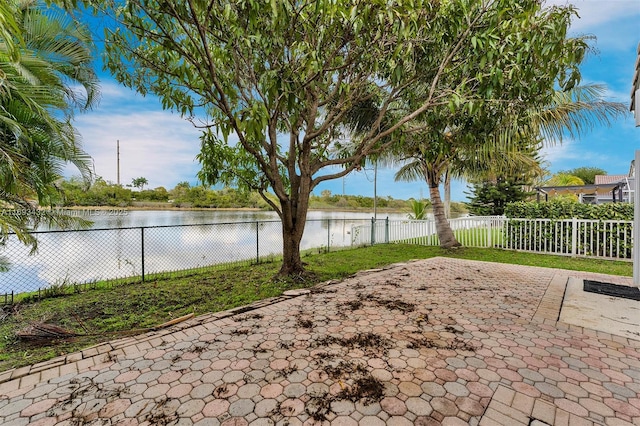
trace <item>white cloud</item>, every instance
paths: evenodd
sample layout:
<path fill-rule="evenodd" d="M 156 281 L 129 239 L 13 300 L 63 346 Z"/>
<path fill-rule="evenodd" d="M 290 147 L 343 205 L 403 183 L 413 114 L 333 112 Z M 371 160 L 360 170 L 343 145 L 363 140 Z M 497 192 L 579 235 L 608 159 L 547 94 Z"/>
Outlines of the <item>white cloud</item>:
<path fill-rule="evenodd" d="M 582 32 L 588 32 L 594 27 L 609 23 L 618 19 L 632 15 L 640 14 L 640 2 L 637 0 L 573 0 L 569 1 L 565 0 L 548 0 L 545 4 L 549 6 L 555 5 L 562 6 L 570 4 L 574 5 L 578 11 L 579 19 L 574 19 L 571 27 L 573 31 Z"/>
<path fill-rule="evenodd" d="M 640 18 L 640 0 L 611 0 L 605 1 L 597 0 L 549 0 L 546 5 L 565 5 L 571 2 L 576 8 L 579 16 L 573 18 L 570 30 L 570 35 L 596 35 L 596 40 L 589 43 L 599 51 L 624 51 L 628 49 L 635 51 L 638 41 L 638 22 Z"/>
<path fill-rule="evenodd" d="M 543 160 L 554 166 L 564 163 L 582 159 L 585 155 L 584 148 L 579 146 L 577 142 L 573 140 L 566 140 L 561 144 L 557 143 L 543 147 L 540 152 L 540 155 Z M 559 167 L 552 167 L 555 169 Z"/>
<path fill-rule="evenodd" d="M 545 165 L 554 173 L 563 170 L 567 170 L 582 166 L 603 168 L 610 174 L 623 174 L 627 172 L 630 160 L 632 151 L 622 144 L 617 133 L 603 141 L 599 140 L 602 135 L 595 137 L 591 140 L 587 140 L 579 141 L 566 138 L 563 143 L 545 147 L 540 151 L 541 157 L 549 164 Z M 608 150 L 603 145 L 611 147 L 613 145 L 619 148 Z"/>
<path fill-rule="evenodd" d="M 128 112 L 132 103 L 140 101 L 123 95 L 123 91 L 113 90 L 108 84 L 102 93 L 107 102 L 114 102 L 114 98 L 124 106 L 115 113 L 114 109 L 98 110 L 77 116 L 75 122 L 76 127 L 82 136 L 83 148 L 93 157 L 97 175 L 115 183 L 117 179 L 117 159 L 116 144 L 120 140 L 120 183 L 129 184 L 133 178 L 142 176 L 148 179 L 150 187 L 164 186 L 170 188 L 183 179 L 193 182 L 200 165 L 194 160 L 200 145 L 199 137 L 200 132 L 190 123 L 176 114 L 156 108 L 152 111 L 141 107 Z"/>
<path fill-rule="evenodd" d="M 539 152 L 544 161 L 548 162 L 552 172 L 569 169 L 577 167 L 595 165 L 599 166 L 610 161 L 609 157 L 601 152 L 594 151 L 586 142 L 582 142 L 567 138 L 565 138 L 562 144 L 559 143 L 545 147 Z"/>

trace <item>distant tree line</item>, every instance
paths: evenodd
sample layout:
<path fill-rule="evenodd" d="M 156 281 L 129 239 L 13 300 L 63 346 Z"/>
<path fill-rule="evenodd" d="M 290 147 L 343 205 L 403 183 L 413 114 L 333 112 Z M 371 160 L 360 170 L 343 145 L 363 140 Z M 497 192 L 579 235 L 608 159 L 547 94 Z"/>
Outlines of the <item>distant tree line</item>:
<path fill-rule="evenodd" d="M 331 208 L 354 209 L 367 208 L 372 209 L 374 206 L 374 198 L 360 195 L 352 195 L 332 194 L 330 190 L 322 190 L 320 196 L 311 194 L 310 199 L 310 208 Z M 377 207 L 381 208 L 398 209 L 405 209 L 407 206 L 407 200 L 395 199 L 389 195 L 385 197 L 377 197 Z"/>
<path fill-rule="evenodd" d="M 213 189 L 203 186 L 193 186 L 187 182 L 180 182 L 172 189 L 167 190 L 163 187 L 134 191 L 131 187 L 142 188 L 141 182 L 149 183 L 145 178 L 135 178 L 132 185 L 124 186 L 115 184 L 98 177 L 88 188 L 84 179 L 73 177 L 58 182 L 58 187 L 62 195 L 59 205 L 63 207 L 84 206 L 116 206 L 123 207 L 141 205 L 148 203 L 166 203 L 178 208 L 182 207 L 205 208 L 249 208 L 270 209 L 269 205 L 263 200 L 257 192 L 242 191 L 234 188 Z M 373 197 L 358 195 L 344 195 L 332 194 L 330 190 L 323 190 L 320 195 L 310 195 L 310 207 L 314 209 L 337 209 L 348 210 L 373 209 L 374 205 Z M 395 199 L 390 196 L 377 197 L 377 207 L 383 209 L 410 212 L 410 200 Z M 460 213 L 466 211 L 464 203 L 452 203 L 452 211 Z M 432 208 L 429 200 L 422 200 L 428 210 Z"/>
<path fill-rule="evenodd" d="M 215 208 L 267 208 L 266 204 L 258 195 L 229 188 L 217 190 L 200 186 L 192 186 L 187 182 L 180 182 L 172 189 L 168 190 L 163 187 L 134 191 L 130 188 L 108 182 L 101 178 L 97 178 L 88 188 L 80 178 L 73 177 L 59 182 L 59 188 L 62 194 L 62 206 L 66 207 L 81 206 L 118 206 L 122 207 L 131 206 L 135 203 L 170 203 L 176 207 Z M 136 178 L 136 187 L 141 188 L 140 180 L 145 178 Z"/>

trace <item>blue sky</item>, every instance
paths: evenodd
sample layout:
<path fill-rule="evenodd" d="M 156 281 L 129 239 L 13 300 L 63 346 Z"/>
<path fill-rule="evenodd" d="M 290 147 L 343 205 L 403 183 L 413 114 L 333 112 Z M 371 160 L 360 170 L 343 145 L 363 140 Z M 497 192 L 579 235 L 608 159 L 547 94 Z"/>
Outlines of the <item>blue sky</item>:
<path fill-rule="evenodd" d="M 76 115 L 75 125 L 82 136 L 84 149 L 93 157 L 96 173 L 109 181 L 116 182 L 116 140 L 120 141 L 120 172 L 122 184 L 130 184 L 132 179 L 141 176 L 148 178 L 150 188 L 162 186 L 170 189 L 183 180 L 197 185 L 196 175 L 200 167 L 195 158 L 199 150 L 199 131 L 177 114 L 163 110 L 157 98 L 150 96 L 144 98 L 121 86 L 105 72 L 101 72 L 102 99 L 98 107 L 88 113 Z M 584 83 L 605 83 L 608 88 L 607 99 L 628 104 L 636 56 L 636 49 L 640 40 L 640 0 L 575 0 L 570 2 L 578 8 L 580 17 L 572 23 L 571 33 L 575 35 L 589 34 L 597 38 L 592 44 L 598 52 L 588 57 L 581 68 Z M 610 127 L 596 127 L 578 140 L 565 139 L 562 144 L 551 142 L 543 151 L 549 170 L 553 172 L 584 166 L 601 167 L 611 174 L 627 174 L 635 149 L 640 149 L 640 128 L 635 128 L 633 116 L 630 112 L 625 118 L 617 121 Z M 377 195 L 403 199 L 428 197 L 428 188 L 424 182 L 396 183 L 393 179 L 394 169 L 379 168 L 377 178 Z M 318 194 L 325 188 L 339 195 L 344 190 L 346 194 L 374 196 L 373 169 L 350 174 L 345 178 L 325 183 L 313 191 Z M 465 201 L 466 182 L 455 181 L 452 186 L 452 200 Z M 566 1 L 548 0 L 547 4 L 566 4 Z"/>

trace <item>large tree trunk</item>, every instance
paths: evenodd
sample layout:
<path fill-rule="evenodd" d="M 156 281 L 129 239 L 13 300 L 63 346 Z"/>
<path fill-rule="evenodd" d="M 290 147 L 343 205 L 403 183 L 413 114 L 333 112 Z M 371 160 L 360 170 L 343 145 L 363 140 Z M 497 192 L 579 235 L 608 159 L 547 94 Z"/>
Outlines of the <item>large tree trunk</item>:
<path fill-rule="evenodd" d="M 282 212 L 281 220 L 282 224 L 283 250 L 283 261 L 278 276 L 298 277 L 305 273 L 305 269 L 300 254 L 300 245 L 306 223 L 306 217 L 308 210 L 309 194 L 302 190 L 300 193 L 292 193 L 287 202 L 281 202 Z"/>
<path fill-rule="evenodd" d="M 440 246 L 447 249 L 462 246 L 457 240 L 453 232 L 445 215 L 444 205 L 441 199 L 439 189 L 439 178 L 436 176 L 427 176 L 427 180 L 429 185 L 430 195 L 436 227 L 436 231 L 440 242 Z"/>
<path fill-rule="evenodd" d="M 305 270 L 301 260 L 300 251 L 300 244 L 303 232 L 297 224 L 297 223 L 292 227 L 288 226 L 287 227 L 283 221 L 283 260 L 281 268 L 279 271 L 278 275 L 283 276 L 298 276 L 304 273 Z"/>

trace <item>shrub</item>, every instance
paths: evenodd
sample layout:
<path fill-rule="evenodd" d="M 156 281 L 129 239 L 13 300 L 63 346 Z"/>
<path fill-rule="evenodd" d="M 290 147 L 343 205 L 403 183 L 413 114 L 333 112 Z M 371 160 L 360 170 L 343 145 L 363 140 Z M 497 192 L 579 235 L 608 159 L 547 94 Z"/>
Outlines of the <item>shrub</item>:
<path fill-rule="evenodd" d="M 552 200 L 554 201 L 540 203 L 532 202 L 522 202 L 510 203 L 506 205 L 504 215 L 510 218 L 533 218 L 556 219 L 567 219 L 571 218 L 601 220 L 633 220 L 633 204 L 629 203 L 610 203 L 595 205 L 586 204 L 565 200 Z"/>
<path fill-rule="evenodd" d="M 505 230 L 506 242 L 512 247 L 526 247 L 534 251 L 544 250 L 563 253 L 605 254 L 609 257 L 626 258 L 631 258 L 632 225 L 623 223 L 616 223 L 612 221 L 633 221 L 633 205 L 629 203 L 611 203 L 596 205 L 590 205 L 564 200 L 555 200 L 550 202 L 539 203 L 529 202 L 521 202 L 508 204 L 505 209 L 505 216 L 516 219 L 509 222 Z M 598 221 L 594 224 L 569 222 L 565 221 L 572 218 Z M 574 226 L 578 227 L 576 231 L 580 237 L 577 240 L 578 247 L 572 247 Z M 537 222 L 533 227 L 529 221 L 518 221 L 517 219 L 544 219 Z M 565 224 L 560 226 L 563 219 Z"/>

